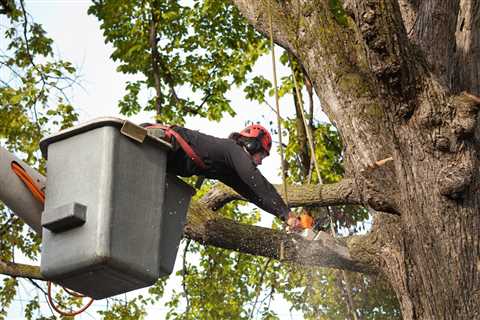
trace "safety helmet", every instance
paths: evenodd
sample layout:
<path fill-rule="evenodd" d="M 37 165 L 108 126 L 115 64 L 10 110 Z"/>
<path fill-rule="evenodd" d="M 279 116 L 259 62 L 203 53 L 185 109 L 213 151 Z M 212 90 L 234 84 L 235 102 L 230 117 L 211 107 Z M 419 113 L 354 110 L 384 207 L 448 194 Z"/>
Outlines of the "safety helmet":
<path fill-rule="evenodd" d="M 247 146 L 248 151 L 251 152 L 255 150 L 263 149 L 268 156 L 272 145 L 272 138 L 268 130 L 262 126 L 258 124 L 254 124 L 248 126 L 239 133 L 242 137 L 257 138 L 254 141 L 260 142 L 260 146 L 254 146 L 252 145 L 249 149 Z"/>

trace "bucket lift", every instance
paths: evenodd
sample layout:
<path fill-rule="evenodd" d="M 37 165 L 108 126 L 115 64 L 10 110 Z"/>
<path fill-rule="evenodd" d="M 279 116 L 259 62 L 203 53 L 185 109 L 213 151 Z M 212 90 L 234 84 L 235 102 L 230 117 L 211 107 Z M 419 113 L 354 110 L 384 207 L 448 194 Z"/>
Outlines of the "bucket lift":
<path fill-rule="evenodd" d="M 47 160 L 47 174 L 44 211 L 41 218 L 42 240 L 41 273 L 47 279 L 95 299 L 100 299 L 151 285 L 159 278 L 172 272 L 189 205 L 194 189 L 176 177 L 166 173 L 167 152 L 171 147 L 167 142 L 148 134 L 145 129 L 118 118 L 100 118 L 60 132 L 41 141 L 40 146 L 42 153 Z"/>

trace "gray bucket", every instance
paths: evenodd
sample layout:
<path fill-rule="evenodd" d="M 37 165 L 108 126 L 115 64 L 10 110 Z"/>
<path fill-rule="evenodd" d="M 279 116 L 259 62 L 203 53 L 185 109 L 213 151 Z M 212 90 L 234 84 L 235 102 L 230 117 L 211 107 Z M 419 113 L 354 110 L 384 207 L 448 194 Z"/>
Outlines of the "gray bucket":
<path fill-rule="evenodd" d="M 45 139 L 41 143 L 42 152 L 46 158 L 48 152 L 45 208 L 42 217 L 42 242 L 41 273 L 45 278 L 93 298 L 100 299 L 151 285 L 160 277 L 172 272 L 190 200 L 194 192 L 192 188 L 176 177 L 166 174 L 166 159 L 170 144 L 147 135 L 142 143 L 133 140 L 120 132 L 125 121 L 115 118 L 101 118 L 61 132 Z"/>

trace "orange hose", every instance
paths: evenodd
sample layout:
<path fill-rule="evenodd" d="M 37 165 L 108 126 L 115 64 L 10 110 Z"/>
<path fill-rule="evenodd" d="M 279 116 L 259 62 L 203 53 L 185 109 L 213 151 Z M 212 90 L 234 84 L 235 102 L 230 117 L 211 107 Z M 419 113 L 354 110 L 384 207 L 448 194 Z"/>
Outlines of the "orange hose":
<path fill-rule="evenodd" d="M 44 205 L 45 203 L 45 195 L 43 191 L 39 188 L 37 186 L 33 180 L 23 168 L 18 163 L 13 161 L 11 164 L 11 167 L 15 174 L 18 176 L 31 192 L 34 197 L 42 204 Z"/>
<path fill-rule="evenodd" d="M 13 171 L 27 187 L 35 198 L 43 205 L 45 204 L 45 195 L 43 191 L 37 186 L 32 178 L 25 170 L 21 165 L 14 161 L 11 164 L 11 168 Z M 51 288 L 52 282 L 48 280 L 48 294 L 47 296 L 49 304 L 54 310 L 63 316 L 69 316 L 73 317 L 83 312 L 93 303 L 94 299 L 90 297 L 90 301 L 80 309 L 77 311 L 72 312 L 68 312 L 61 310 L 54 304 L 53 299 L 51 295 Z M 62 287 L 67 293 L 77 298 L 81 298 L 85 296 L 81 294 L 66 288 Z"/>
<path fill-rule="evenodd" d="M 54 304 L 51 293 L 51 288 L 52 282 L 49 281 L 48 284 L 48 296 L 47 294 L 49 304 L 55 311 L 63 316 L 68 316 L 73 317 L 80 314 L 86 310 L 93 303 L 94 299 L 90 297 L 90 301 L 80 309 L 76 311 L 67 312 L 67 311 L 62 310 L 57 306 Z M 70 291 L 66 291 L 71 294 Z M 75 296 L 74 294 L 71 295 Z"/>
<path fill-rule="evenodd" d="M 82 294 L 72 290 L 65 287 L 62 287 L 64 291 L 65 291 L 72 296 L 78 298 L 82 298 L 86 296 Z"/>

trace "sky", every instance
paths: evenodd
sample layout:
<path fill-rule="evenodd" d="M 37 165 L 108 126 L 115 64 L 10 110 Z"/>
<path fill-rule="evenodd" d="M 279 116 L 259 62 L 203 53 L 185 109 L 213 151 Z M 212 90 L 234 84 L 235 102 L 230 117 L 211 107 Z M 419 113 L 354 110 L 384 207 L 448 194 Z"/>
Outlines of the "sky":
<path fill-rule="evenodd" d="M 34 21 L 43 25 L 48 34 L 54 41 L 54 50 L 57 56 L 73 63 L 80 75 L 79 81 L 82 86 L 75 86 L 68 92 L 72 104 L 80 114 L 80 123 L 97 117 L 110 116 L 125 118 L 118 114 L 117 102 L 123 97 L 126 81 L 133 80 L 132 77 L 116 72 L 116 64 L 109 57 L 112 51 L 112 47 L 104 42 L 98 22 L 94 16 L 87 15 L 87 10 L 91 1 L 81 0 L 26 0 L 27 11 L 31 14 Z M 259 108 L 255 107 L 254 103 L 244 100 L 242 90 L 238 89 L 228 94 L 237 112 L 235 117 L 226 116 L 220 123 L 212 123 L 205 119 L 189 118 L 186 123 L 186 127 L 199 130 L 205 133 L 226 138 L 230 132 L 241 130 L 248 121 L 256 122 L 277 121 L 274 114 L 266 104 Z M 36 289 L 22 282 L 20 293 L 10 311 L 7 319 L 23 319 L 22 312 L 29 296 L 38 294 Z M 260 170 L 272 183 L 281 183 L 279 155 L 272 151 L 272 155 L 264 160 Z M 272 74 L 271 57 L 266 55 L 256 64 L 255 71 L 261 73 L 273 82 Z M 277 307 L 275 311 L 282 315 L 281 319 L 303 319 L 302 315 L 298 313 L 290 313 L 288 303 L 276 303 Z M 99 319 L 95 311 L 106 306 L 105 299 L 94 303 L 89 311 L 77 319 Z M 291 96 L 281 100 L 281 113 L 283 117 L 293 114 L 294 108 L 291 104 Z M 167 309 L 162 306 L 162 301 L 150 310 L 150 315 L 147 319 L 157 318 Z M 152 121 L 153 114 L 143 113 L 129 119 L 137 123 Z M 180 279 L 173 277 L 168 284 L 167 291 L 174 289 L 180 290 Z M 264 212 L 262 221 L 262 225 L 270 225 L 272 216 Z M 288 70 L 277 63 L 279 78 L 287 74 Z M 318 110 L 315 119 L 326 121 L 326 116 Z M 131 297 L 145 291 L 136 291 L 127 295 Z M 274 98 L 270 98 L 269 104 L 275 106 Z M 181 259 L 177 259 L 176 269 L 180 268 L 179 263 Z M 277 46 L 276 56 L 280 56 L 280 50 Z M 273 136 L 273 141 L 278 141 L 277 137 Z M 189 92 L 180 92 L 181 95 Z"/>

